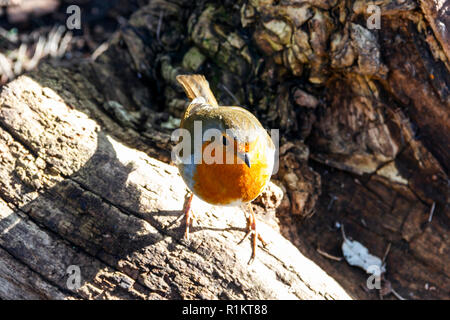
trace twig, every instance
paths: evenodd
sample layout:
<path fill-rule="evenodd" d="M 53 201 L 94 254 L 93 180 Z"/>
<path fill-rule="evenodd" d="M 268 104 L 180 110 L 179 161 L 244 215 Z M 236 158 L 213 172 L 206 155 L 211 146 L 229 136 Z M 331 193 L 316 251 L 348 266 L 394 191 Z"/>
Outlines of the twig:
<path fill-rule="evenodd" d="M 344 227 L 343 223 L 341 226 L 341 232 L 344 240 L 347 240 L 347 238 L 345 234 Z"/>
<path fill-rule="evenodd" d="M 29 70 L 30 70 L 36 67 L 42 57 L 43 57 L 44 53 L 45 43 L 46 41 L 44 37 L 42 36 L 40 36 L 36 45 L 36 48 L 33 56 L 29 62 L 27 64 L 26 69 Z"/>
<path fill-rule="evenodd" d="M 14 72 L 13 74 L 12 66 L 9 60 L 6 56 L 1 53 L 0 54 L 0 74 L 4 74 L 8 79 L 10 79 L 14 77 Z"/>
<path fill-rule="evenodd" d="M 434 201 L 431 207 L 428 219 L 428 223 L 431 223 L 433 216 L 435 208 L 435 203 L 436 205 L 435 201 Z"/>
<path fill-rule="evenodd" d="M 384 255 L 382 261 L 383 265 L 385 261 L 387 257 L 387 256 L 389 253 L 391 246 L 391 242 L 389 242 Z"/>
<path fill-rule="evenodd" d="M 58 49 L 62 36 L 65 31 L 65 27 L 64 26 L 60 26 L 52 29 L 49 35 L 48 40 L 47 49 L 46 53 L 52 57 L 57 57 L 58 55 Z"/>
<path fill-rule="evenodd" d="M 363 219 L 365 218 L 361 218 L 361 224 L 365 227 L 367 228 L 367 224 L 365 220 Z"/>
<path fill-rule="evenodd" d="M 14 73 L 17 75 L 21 73 L 23 69 L 23 65 L 25 60 L 26 60 L 27 45 L 23 43 L 22 43 L 19 48 L 18 52 L 17 53 L 16 63 L 14 65 Z"/>
<path fill-rule="evenodd" d="M 164 11 L 161 11 L 160 14 L 158 22 L 156 36 L 157 34 L 157 39 L 158 43 L 161 43 L 160 39 L 160 35 L 162 23 L 163 18 L 164 14 Z"/>
<path fill-rule="evenodd" d="M 72 39 L 72 34 L 71 32 L 67 32 L 62 39 L 58 50 L 58 57 L 63 57 L 66 52 L 69 45 Z"/>
<path fill-rule="evenodd" d="M 221 84 L 221 86 L 232 98 L 236 104 L 239 104 L 239 100 L 237 98 L 225 85 Z"/>
<path fill-rule="evenodd" d="M 327 210 L 330 211 L 335 201 L 338 199 L 337 196 L 333 195 L 332 196 L 328 205 Z"/>
<path fill-rule="evenodd" d="M 319 248 L 317 248 L 317 252 L 322 255 L 325 256 L 325 257 L 335 261 L 342 261 L 343 257 L 337 257 L 327 253 L 323 251 Z"/>
<path fill-rule="evenodd" d="M 91 57 L 91 60 L 94 61 L 103 53 L 109 48 L 109 44 L 108 42 L 104 42 L 94 51 Z"/>
<path fill-rule="evenodd" d="M 401 296 L 392 288 L 391 291 L 397 299 L 402 300 L 407 300 Z"/>

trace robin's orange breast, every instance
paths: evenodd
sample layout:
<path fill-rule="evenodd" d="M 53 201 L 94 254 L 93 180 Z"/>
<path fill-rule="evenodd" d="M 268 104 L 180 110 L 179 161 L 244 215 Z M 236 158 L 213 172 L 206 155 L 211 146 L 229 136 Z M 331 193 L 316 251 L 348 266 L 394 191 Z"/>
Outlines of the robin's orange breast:
<path fill-rule="evenodd" d="M 209 203 L 217 205 L 223 205 L 236 204 L 250 202 L 260 194 L 269 180 L 271 172 L 267 159 L 267 151 L 263 148 L 252 153 L 252 162 L 250 167 L 240 161 L 234 155 L 234 164 L 218 163 L 209 164 L 205 163 L 197 164 L 193 177 L 193 192 L 200 198 Z M 224 160 L 225 158 L 225 150 L 224 152 Z"/>

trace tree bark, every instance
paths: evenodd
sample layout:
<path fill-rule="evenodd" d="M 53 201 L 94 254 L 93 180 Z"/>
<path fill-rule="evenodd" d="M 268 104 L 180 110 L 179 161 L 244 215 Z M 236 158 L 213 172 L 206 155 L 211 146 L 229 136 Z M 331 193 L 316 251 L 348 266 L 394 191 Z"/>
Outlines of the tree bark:
<path fill-rule="evenodd" d="M 0 298 L 261 298 L 378 298 L 394 291 L 405 298 L 450 298 L 448 181 L 449 137 L 449 83 L 448 28 L 438 28 L 448 24 L 448 4 L 428 1 L 384 1 L 375 3 L 381 8 L 381 29 L 368 29 L 367 2 L 331 1 L 212 1 L 154 0 L 134 14 L 109 43 L 108 50 L 95 60 L 68 66 L 44 64 L 36 72 L 23 76 L 4 87 L 0 96 Z M 170 134 L 187 103 L 175 80 L 177 73 L 198 72 L 206 75 L 221 105 L 246 105 L 269 128 L 280 128 L 280 167 L 270 188 L 255 203 L 263 233 L 270 246 L 260 251 L 254 265 L 246 266 L 250 253 L 249 243 L 236 245 L 245 232 L 245 214 L 239 209 L 211 207 L 201 202 L 194 203 L 197 221 L 190 243 L 182 241 L 183 225 L 179 220 L 186 190 L 170 160 Z M 389 246 L 381 290 L 366 289 L 367 273 L 329 256 L 341 257 L 342 233 L 337 226 L 344 226 L 346 235 L 364 244 L 373 255 L 383 258 Z M 78 290 L 67 284 L 67 268 L 72 265 L 80 266 L 82 285 Z"/>

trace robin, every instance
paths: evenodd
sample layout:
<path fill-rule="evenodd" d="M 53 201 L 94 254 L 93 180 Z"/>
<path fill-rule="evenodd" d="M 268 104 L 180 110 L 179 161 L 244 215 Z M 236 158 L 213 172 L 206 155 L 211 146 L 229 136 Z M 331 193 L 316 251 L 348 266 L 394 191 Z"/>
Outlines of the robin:
<path fill-rule="evenodd" d="M 264 241 L 256 229 L 256 218 L 250 203 L 263 191 L 270 179 L 274 165 L 275 147 L 269 135 L 255 116 L 244 108 L 233 106 L 219 106 L 211 90 L 207 81 L 203 75 L 178 75 L 176 79 L 180 83 L 191 102 L 187 108 L 180 124 L 180 128 L 185 129 L 189 132 L 191 139 L 191 146 L 195 144 L 196 135 L 200 134 L 201 148 L 190 148 L 189 154 L 184 154 L 182 158 L 190 161 L 182 161 L 178 163 L 179 172 L 191 192 L 184 209 L 186 220 L 185 238 L 189 239 L 189 227 L 192 221 L 191 203 L 194 195 L 211 205 L 230 206 L 248 205 L 250 213 L 248 221 L 248 232 L 241 242 L 252 235 L 252 256 L 250 262 L 255 258 L 257 238 L 265 245 Z M 208 139 L 207 130 L 215 132 L 214 139 Z"/>

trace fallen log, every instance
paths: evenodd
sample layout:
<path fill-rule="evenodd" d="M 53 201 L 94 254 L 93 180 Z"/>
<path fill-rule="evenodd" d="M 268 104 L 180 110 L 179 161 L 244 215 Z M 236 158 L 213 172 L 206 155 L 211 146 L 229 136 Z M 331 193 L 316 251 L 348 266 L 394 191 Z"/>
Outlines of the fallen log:
<path fill-rule="evenodd" d="M 237 244 L 245 234 L 246 221 L 244 212 L 238 208 L 225 208 L 213 207 L 199 201 L 192 204 L 197 217 L 189 243 L 183 240 L 184 222 L 180 221 L 186 189 L 175 167 L 150 157 L 146 153 L 128 147 L 110 135 L 94 118 L 98 117 L 120 136 L 129 134 L 110 120 L 94 103 L 70 104 L 51 88 L 45 86 L 28 76 L 22 76 L 5 87 L 0 96 L 0 298 L 5 299 L 17 298 L 78 299 L 342 299 L 350 298 L 337 283 L 315 264 L 304 256 L 276 230 L 260 221 L 260 229 L 269 244 L 265 250 L 259 249 L 256 262 L 247 266 L 252 251 L 249 243 Z M 81 279 L 78 287 L 76 281 L 72 281 L 70 268 L 78 270 Z M 64 87 L 68 95 L 75 99 L 75 88 Z M 59 79 L 66 79 L 62 70 L 55 69 Z"/>

